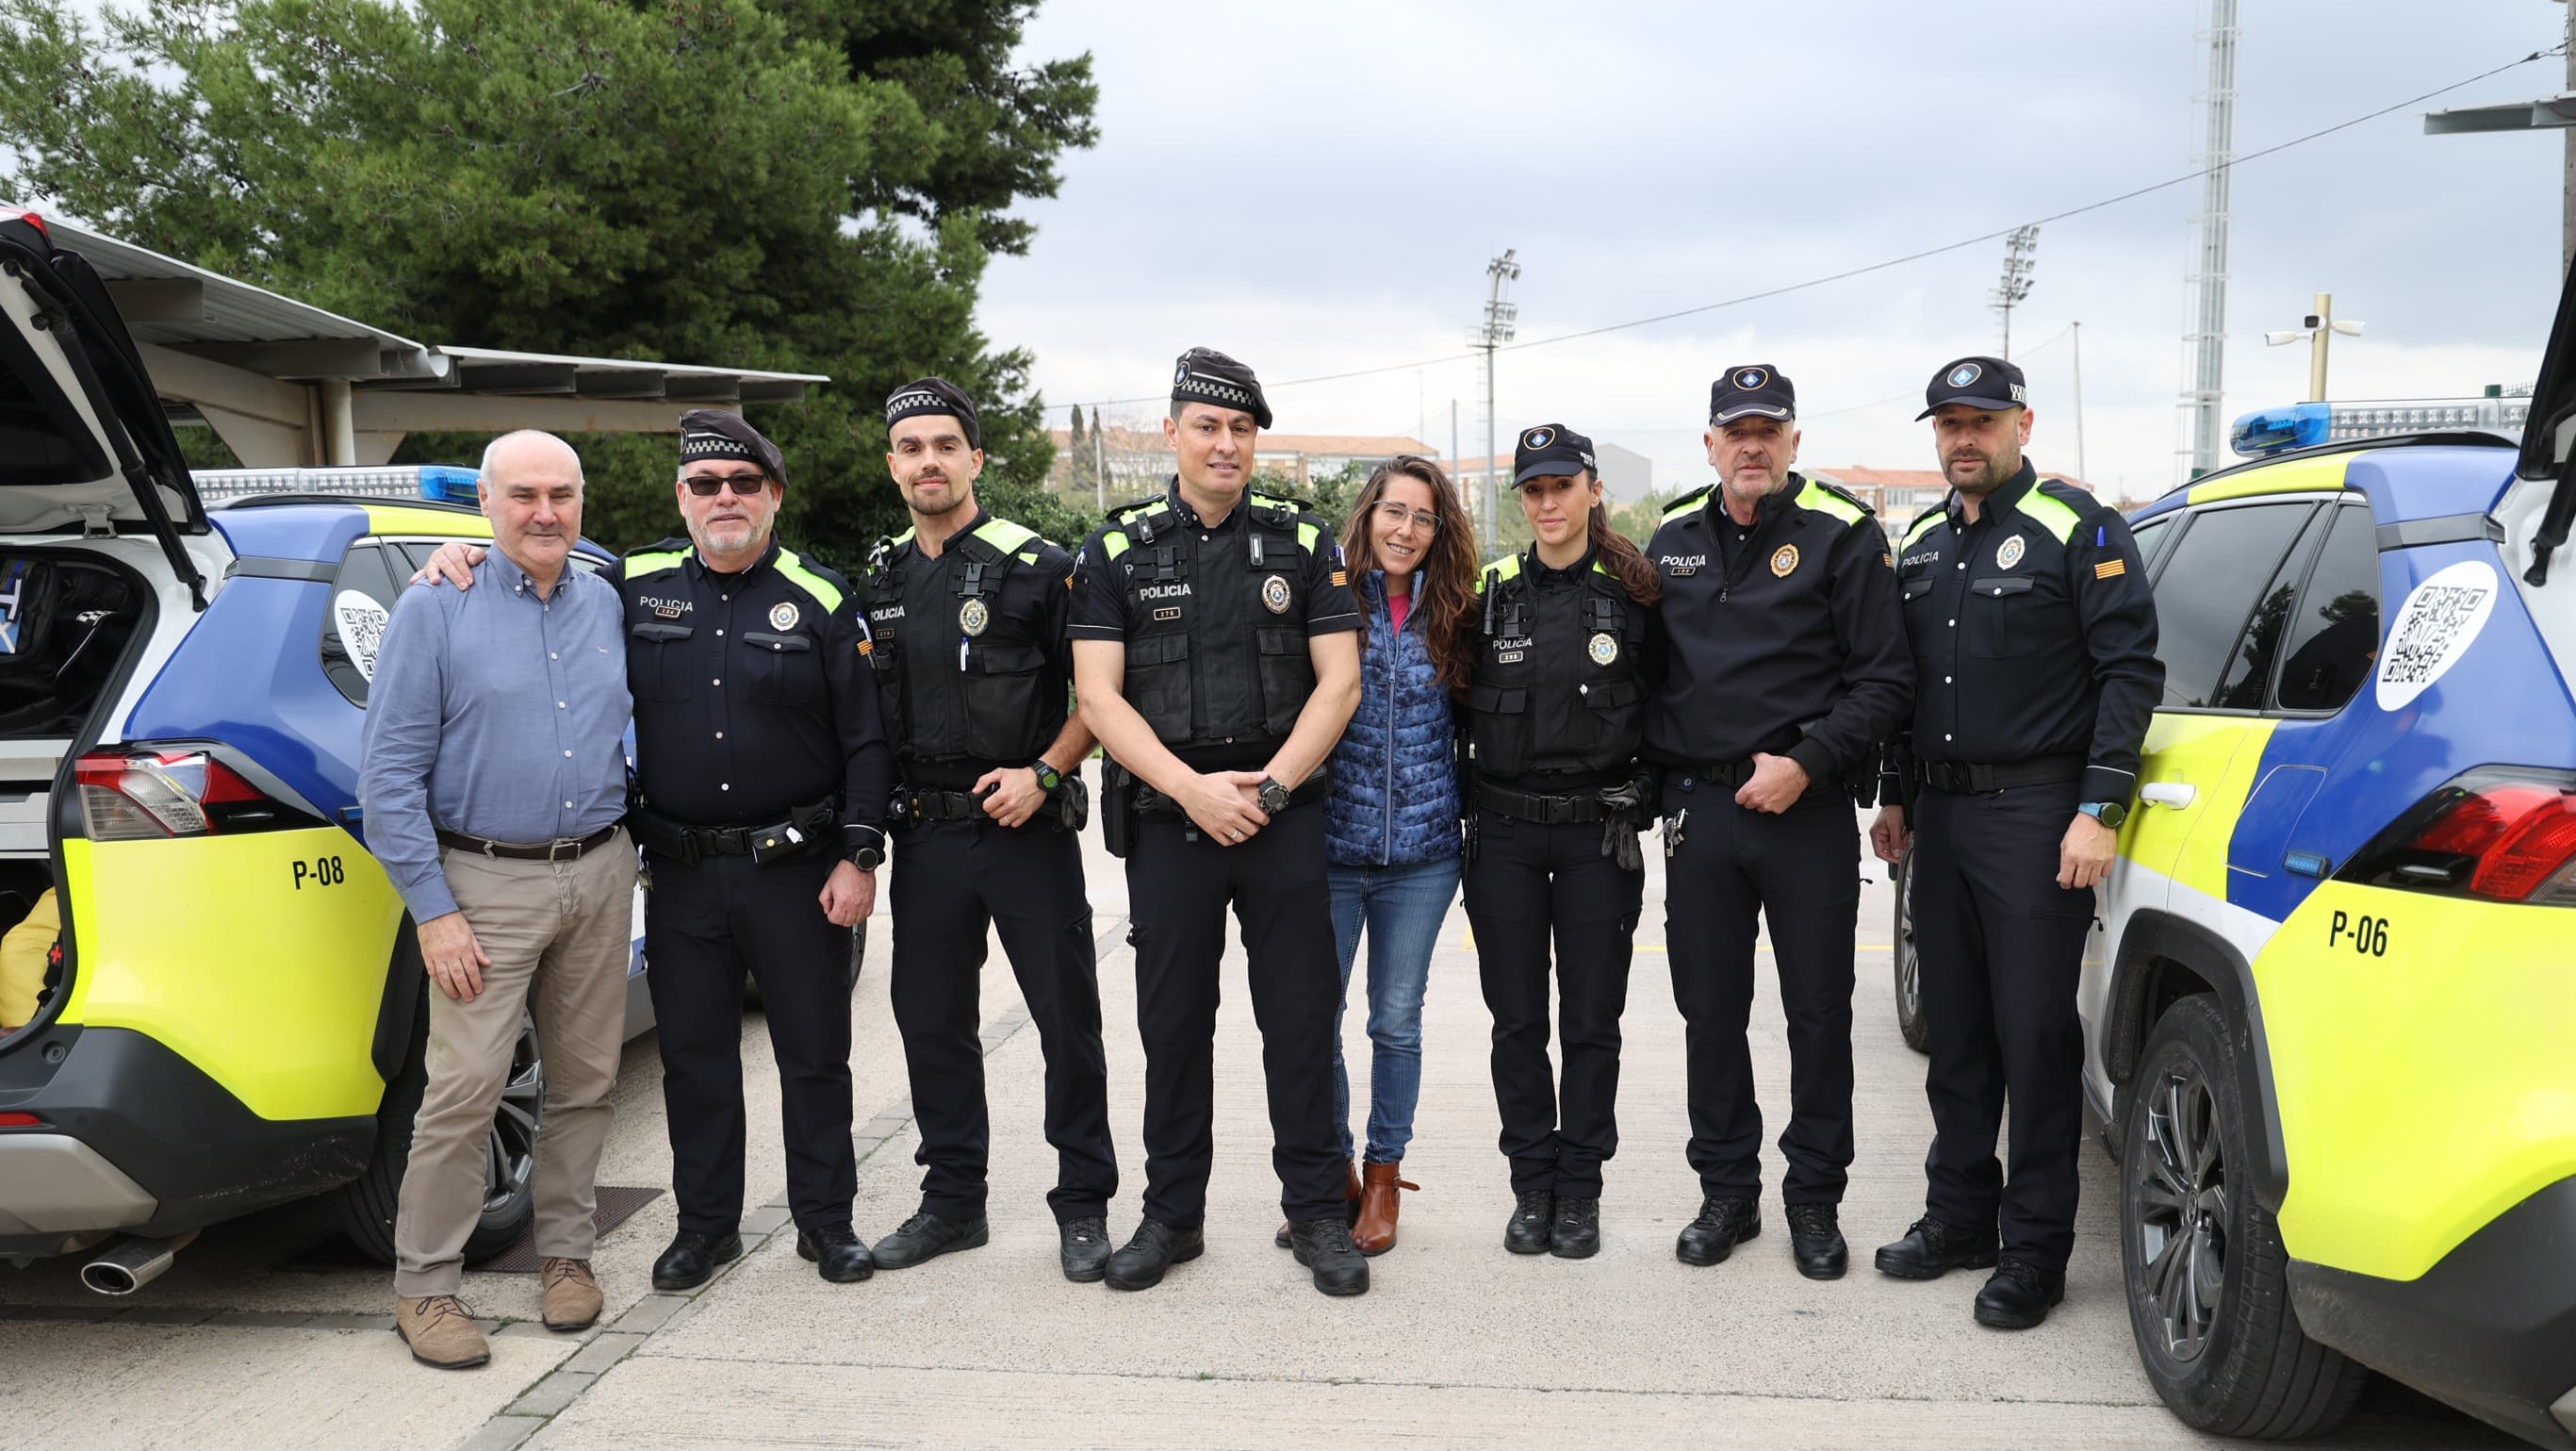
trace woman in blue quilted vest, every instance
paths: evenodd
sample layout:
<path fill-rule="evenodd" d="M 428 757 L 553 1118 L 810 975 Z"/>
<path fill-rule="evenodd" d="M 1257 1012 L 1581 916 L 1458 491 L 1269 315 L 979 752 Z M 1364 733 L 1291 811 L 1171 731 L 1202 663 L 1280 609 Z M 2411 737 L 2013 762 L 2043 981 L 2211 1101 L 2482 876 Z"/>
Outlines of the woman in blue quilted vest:
<path fill-rule="evenodd" d="M 1421 1019 L 1430 959 L 1461 878 L 1461 830 L 1450 696 L 1466 682 L 1465 631 L 1473 617 L 1476 561 L 1472 526 L 1454 486 L 1434 462 L 1402 454 L 1376 470 L 1359 496 L 1344 535 L 1351 578 L 1368 619 L 1361 704 L 1334 751 L 1326 806 L 1331 899 L 1346 1000 L 1361 942 L 1366 939 L 1368 1030 L 1372 1046 L 1365 1151 L 1350 1182 L 1358 1203 L 1353 1241 L 1365 1254 L 1378 1255 L 1395 1245 L 1400 1192 L 1400 1162 L 1410 1140 L 1421 1081 Z M 1346 1155 L 1354 1153 L 1349 1084 L 1336 1033 L 1336 1099 Z"/>

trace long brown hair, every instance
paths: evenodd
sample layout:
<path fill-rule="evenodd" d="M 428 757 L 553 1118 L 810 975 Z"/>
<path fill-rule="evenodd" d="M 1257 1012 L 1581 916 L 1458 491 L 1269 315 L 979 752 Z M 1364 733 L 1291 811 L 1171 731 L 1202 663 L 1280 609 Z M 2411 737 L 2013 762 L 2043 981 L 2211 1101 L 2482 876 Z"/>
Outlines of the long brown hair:
<path fill-rule="evenodd" d="M 1659 602 L 1662 591 L 1660 571 L 1642 555 L 1638 546 L 1611 526 L 1605 502 L 1594 505 L 1589 512 L 1588 535 L 1598 561 L 1614 575 L 1633 601 L 1641 606 L 1652 607 Z"/>
<path fill-rule="evenodd" d="M 1439 681 L 1454 692 L 1465 689 L 1473 661 L 1462 640 L 1475 611 L 1474 589 L 1477 567 L 1473 525 L 1452 482 L 1434 460 L 1401 453 L 1373 470 L 1354 502 L 1343 536 L 1344 555 L 1354 580 L 1378 567 L 1370 518 L 1373 507 L 1384 500 L 1390 480 L 1400 476 L 1420 482 L 1430 490 L 1439 524 L 1424 554 L 1422 577 L 1412 609 L 1423 616 L 1424 638 Z"/>

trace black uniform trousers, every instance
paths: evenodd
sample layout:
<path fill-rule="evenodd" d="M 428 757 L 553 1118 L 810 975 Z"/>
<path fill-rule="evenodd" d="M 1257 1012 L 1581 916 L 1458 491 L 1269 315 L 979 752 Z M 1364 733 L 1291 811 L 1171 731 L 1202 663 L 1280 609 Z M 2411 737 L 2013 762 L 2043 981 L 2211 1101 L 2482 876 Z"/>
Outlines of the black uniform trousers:
<path fill-rule="evenodd" d="M 756 974 L 780 1080 L 790 1205 L 797 1225 L 808 1230 L 850 1224 L 855 1181 L 851 1055 L 850 930 L 831 924 L 819 903 L 820 892 L 840 857 L 820 853 L 757 866 L 748 855 L 710 856 L 693 865 L 648 853 L 651 886 L 646 909 L 648 984 L 656 1015 L 679 1229 L 719 1235 L 738 1228 L 744 1197 L 745 1114 L 740 1047 L 745 971 Z"/>
<path fill-rule="evenodd" d="M 1483 991 L 1493 1022 L 1490 1064 L 1501 1123 L 1499 1147 L 1509 1161 L 1514 1193 L 1538 1190 L 1574 1197 L 1600 1196 L 1603 1165 L 1618 1147 L 1615 1111 L 1633 934 L 1641 912 L 1644 872 L 1623 870 L 1602 851 L 1602 823 L 1542 825 L 1479 807 L 1473 857 L 1464 870 L 1464 903 L 1476 940 Z M 1549 1059 L 1551 965 L 1556 981 L 1562 1053 L 1561 1082 Z"/>
<path fill-rule="evenodd" d="M 1928 1216 L 1948 1225 L 1977 1230 L 2000 1222 L 2002 1252 L 2046 1271 L 2064 1271 L 2073 1246 L 2083 1114 L 2080 1081 L 2083 1043 L 2075 996 L 2096 893 L 2056 886 L 2061 842 L 2075 814 L 2080 785 L 2070 782 L 1967 795 L 1924 790 L 1915 802 L 1912 907 L 1930 1055 L 1925 1088 L 1937 1132 L 1926 1164 Z M 2007 1098 L 2011 1106 L 2008 1178 L 1993 1154 Z"/>
<path fill-rule="evenodd" d="M 1137 984 L 1137 1016 L 1146 1062 L 1144 1214 L 1183 1229 L 1202 1225 L 1213 1154 L 1213 1048 L 1227 905 L 1232 904 L 1247 954 L 1250 997 L 1263 1041 L 1262 1057 L 1283 1215 L 1294 1222 L 1341 1215 L 1347 1177 L 1334 1110 L 1334 1043 L 1343 985 L 1329 907 L 1323 805 L 1318 801 L 1292 807 L 1239 846 L 1184 838 L 1195 829 L 1182 817 L 1140 819 L 1126 864 Z"/>
<path fill-rule="evenodd" d="M 1103 1214 L 1118 1185 L 1106 1103 L 1106 1077 L 1091 909 L 1086 898 L 1079 837 L 1056 826 L 1051 812 L 1017 830 L 986 820 L 935 820 L 897 831 L 891 875 L 893 924 L 892 1011 L 905 1047 L 913 1110 L 922 1137 L 915 1161 L 924 1167 L 921 1209 L 946 1219 L 973 1219 L 986 1213 L 989 1136 L 979 995 L 989 926 L 996 926 L 1044 1052 L 1045 1136 L 1058 1155 L 1057 1183 L 1047 1197 L 1059 1223 Z"/>
<path fill-rule="evenodd" d="M 1788 1163 L 1781 1199 L 1788 1204 L 1839 1204 L 1854 1155 L 1852 1033 L 1856 920 L 1860 893 L 1858 832 L 1849 798 L 1838 789 L 1813 792 L 1780 814 L 1763 813 L 1735 803 L 1736 786 L 1679 773 L 1668 780 L 1662 802 L 1666 823 L 1687 808 L 1679 851 L 1668 860 L 1666 940 L 1676 1002 L 1685 1020 L 1690 1136 L 1686 1153 L 1706 1196 L 1759 1198 L 1762 1123 L 1746 1035 L 1755 986 L 1757 915 L 1768 923 L 1791 1053 L 1790 1116 L 1778 1143 Z"/>

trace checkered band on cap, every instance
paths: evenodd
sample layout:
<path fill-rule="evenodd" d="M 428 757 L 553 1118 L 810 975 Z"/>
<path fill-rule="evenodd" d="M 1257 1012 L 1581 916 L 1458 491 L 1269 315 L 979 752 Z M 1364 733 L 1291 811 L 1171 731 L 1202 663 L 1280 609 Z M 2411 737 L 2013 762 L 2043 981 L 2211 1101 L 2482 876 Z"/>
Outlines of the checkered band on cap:
<path fill-rule="evenodd" d="M 1272 417 L 1259 383 L 1249 368 L 1219 351 L 1195 347 L 1180 357 L 1175 371 L 1171 395 L 1173 402 L 1202 402 L 1251 414 L 1259 428 L 1271 427 Z"/>
<path fill-rule="evenodd" d="M 707 460 L 734 460 L 758 464 L 762 461 L 757 452 L 748 444 L 720 433 L 703 432 L 683 434 L 681 442 L 680 458 L 683 463 Z"/>
<path fill-rule="evenodd" d="M 904 419 L 919 415 L 943 415 L 956 418 L 962 424 L 969 447 L 980 448 L 980 424 L 973 402 L 956 386 L 936 377 L 926 377 L 899 387 L 886 399 L 884 416 L 889 427 Z"/>

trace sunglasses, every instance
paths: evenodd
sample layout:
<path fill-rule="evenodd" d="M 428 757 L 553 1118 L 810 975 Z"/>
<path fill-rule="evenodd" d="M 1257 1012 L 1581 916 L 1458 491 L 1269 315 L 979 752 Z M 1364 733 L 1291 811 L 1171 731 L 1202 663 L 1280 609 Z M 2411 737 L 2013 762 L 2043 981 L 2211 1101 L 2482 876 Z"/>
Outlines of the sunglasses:
<path fill-rule="evenodd" d="M 682 480 L 697 497 L 711 497 L 728 488 L 737 496 L 746 497 L 757 495 L 765 489 L 769 480 L 764 473 L 755 472 L 746 474 L 726 475 L 688 475 Z"/>

